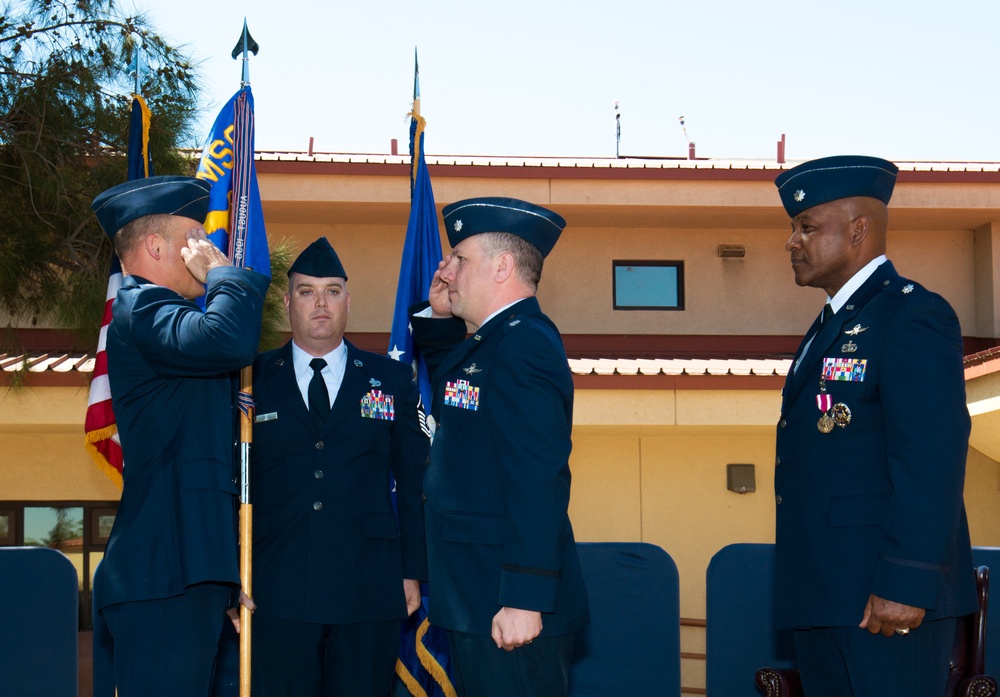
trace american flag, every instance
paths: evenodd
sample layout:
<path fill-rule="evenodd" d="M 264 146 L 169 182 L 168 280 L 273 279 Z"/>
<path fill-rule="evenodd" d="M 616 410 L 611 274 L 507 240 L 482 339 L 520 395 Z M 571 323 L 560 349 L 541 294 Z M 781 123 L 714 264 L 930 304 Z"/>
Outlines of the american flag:
<path fill-rule="evenodd" d="M 123 276 L 119 260 L 114 255 L 112 261 L 85 421 L 85 446 L 97 466 L 121 489 L 122 482 L 123 457 L 115 417 L 112 406 L 106 351 L 106 335 L 112 316 L 112 305 L 118 290 L 122 284 Z M 133 95 L 128 146 L 128 180 L 149 177 L 153 173 L 148 150 L 150 112 L 142 96 Z"/>

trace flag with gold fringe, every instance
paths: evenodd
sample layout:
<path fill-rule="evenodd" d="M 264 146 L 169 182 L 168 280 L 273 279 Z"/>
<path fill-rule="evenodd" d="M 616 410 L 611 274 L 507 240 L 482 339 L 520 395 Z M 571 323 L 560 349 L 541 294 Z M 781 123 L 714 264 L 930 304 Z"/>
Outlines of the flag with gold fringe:
<path fill-rule="evenodd" d="M 395 359 L 412 365 L 424 406 L 431 403 L 431 388 L 426 368 L 416 349 L 409 327 L 408 309 L 411 305 L 426 299 L 431 280 L 442 257 L 442 252 L 436 207 L 424 155 L 424 130 L 426 122 L 419 114 L 419 72 L 415 68 L 414 91 L 414 105 L 410 127 L 411 182 L 411 207 L 401 262 L 388 355 Z M 403 620 L 400 653 L 396 666 L 397 679 L 393 686 L 393 697 L 408 695 L 415 697 L 456 697 L 456 692 L 448 676 L 449 662 L 447 636 L 444 630 L 431 624 L 428 617 L 428 587 L 422 586 L 422 604 L 411 616 Z"/>
<path fill-rule="evenodd" d="M 85 446 L 95 463 L 120 489 L 122 485 L 123 459 L 111 397 L 106 350 L 106 334 L 111 321 L 112 304 L 124 278 L 117 255 L 112 254 L 109 278 L 85 420 Z M 148 146 L 149 138 L 150 110 L 142 97 L 137 94 L 132 99 L 127 156 L 127 180 L 149 177 L 153 174 Z"/>

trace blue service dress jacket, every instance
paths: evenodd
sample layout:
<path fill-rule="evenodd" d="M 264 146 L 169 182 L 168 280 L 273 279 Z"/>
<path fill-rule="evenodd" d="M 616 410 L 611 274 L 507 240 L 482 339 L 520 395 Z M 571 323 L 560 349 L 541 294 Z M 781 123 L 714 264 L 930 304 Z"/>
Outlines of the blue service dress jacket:
<path fill-rule="evenodd" d="M 926 620 L 965 615 L 977 609 L 969 533 L 962 495 L 971 419 L 966 406 L 960 325 L 954 311 L 943 298 L 898 275 L 889 261 L 883 263 L 826 324 L 816 321 L 803 342 L 818 331 L 796 371 L 788 371 L 776 440 L 776 576 L 779 625 L 789 627 L 858 626 L 870 594 L 927 610 Z M 821 405 L 829 406 L 835 422 L 820 431 Z"/>
<path fill-rule="evenodd" d="M 412 316 L 428 304 L 411 307 L 413 336 L 428 367 L 434 393 L 433 415 L 437 423 L 424 483 L 429 573 L 429 613 L 432 623 L 456 632 L 489 636 L 494 615 L 504 606 L 542 612 L 543 636 L 568 635 L 589 621 L 588 601 L 568 512 L 571 479 L 568 461 L 571 448 L 573 382 L 558 329 L 541 311 L 535 298 L 526 298 L 503 311 L 466 339 L 465 323 L 458 318 L 434 319 Z"/>
<path fill-rule="evenodd" d="M 183 593 L 187 587 L 203 581 L 239 585 L 236 510 L 238 505 L 234 451 L 237 421 L 234 406 L 236 372 L 253 361 L 261 330 L 261 310 L 270 278 L 244 268 L 222 267 L 209 270 L 205 311 L 171 290 L 134 276 L 126 277 L 114 301 L 107 337 L 108 372 L 113 404 L 124 455 L 123 494 L 101 566 L 102 582 L 94 591 L 97 609 L 121 602 L 172 597 Z"/>
<path fill-rule="evenodd" d="M 409 365 L 358 349 L 348 342 L 345 374 L 326 424 L 317 429 L 295 380 L 291 343 L 259 356 L 254 365 L 254 397 L 256 404 L 252 465 L 254 597 L 258 615 L 307 622 L 334 624 L 382 621 L 407 616 L 402 579 L 427 579 L 422 493 L 429 441 L 421 426 L 418 409 L 419 397 Z M 397 520 L 392 501 L 392 477 L 396 483 Z"/>

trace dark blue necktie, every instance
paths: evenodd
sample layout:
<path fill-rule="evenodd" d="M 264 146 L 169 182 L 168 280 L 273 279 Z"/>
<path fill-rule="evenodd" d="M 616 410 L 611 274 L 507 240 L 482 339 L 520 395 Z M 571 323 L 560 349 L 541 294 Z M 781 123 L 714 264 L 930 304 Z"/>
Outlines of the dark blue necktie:
<path fill-rule="evenodd" d="M 822 315 L 821 324 L 825 324 L 835 314 L 831 304 L 827 303 L 824 307 Z"/>
<path fill-rule="evenodd" d="M 321 358 L 313 358 L 309 364 L 313 371 L 313 376 L 310 381 L 308 388 L 309 411 L 317 427 L 322 427 L 331 411 L 329 395 L 325 381 L 321 374 L 322 369 L 328 364 Z"/>

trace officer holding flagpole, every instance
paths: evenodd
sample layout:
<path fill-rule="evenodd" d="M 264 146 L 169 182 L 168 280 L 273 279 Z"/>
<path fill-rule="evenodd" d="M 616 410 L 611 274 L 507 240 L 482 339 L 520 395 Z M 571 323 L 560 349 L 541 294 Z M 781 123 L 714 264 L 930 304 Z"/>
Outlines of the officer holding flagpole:
<path fill-rule="evenodd" d="M 124 455 L 122 498 L 103 560 L 101 585 L 95 588 L 95 605 L 114 639 L 115 681 L 120 697 L 207 696 L 210 691 L 218 642 L 226 615 L 240 585 L 235 518 L 237 499 L 233 454 L 235 435 L 233 384 L 236 371 L 252 362 L 260 336 L 262 303 L 270 278 L 250 270 L 233 267 L 226 256 L 208 240 L 202 225 L 208 211 L 208 184 L 193 177 L 160 176 L 129 181 L 101 193 L 92 204 L 99 221 L 113 241 L 126 277 L 114 301 L 107 337 L 110 388 Z M 205 311 L 192 301 L 205 293 Z"/>

